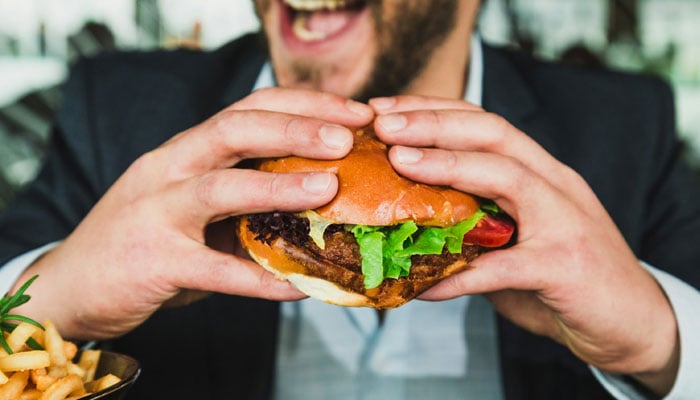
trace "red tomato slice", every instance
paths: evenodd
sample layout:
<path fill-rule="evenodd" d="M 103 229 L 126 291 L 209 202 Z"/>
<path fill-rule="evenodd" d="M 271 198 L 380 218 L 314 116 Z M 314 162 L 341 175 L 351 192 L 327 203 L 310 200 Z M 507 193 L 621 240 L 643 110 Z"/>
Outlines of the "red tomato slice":
<path fill-rule="evenodd" d="M 486 247 L 500 247 L 508 243 L 515 230 L 513 223 L 508 220 L 488 215 L 480 220 L 474 228 L 465 234 L 463 244 L 474 244 Z"/>

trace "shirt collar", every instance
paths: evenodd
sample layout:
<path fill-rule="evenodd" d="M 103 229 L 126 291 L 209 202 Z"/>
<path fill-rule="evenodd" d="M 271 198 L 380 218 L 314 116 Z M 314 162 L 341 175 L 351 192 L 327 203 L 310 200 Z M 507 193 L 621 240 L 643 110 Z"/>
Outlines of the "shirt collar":
<path fill-rule="evenodd" d="M 480 37 L 477 33 L 474 33 L 471 38 L 471 42 L 468 77 L 465 90 L 465 100 L 476 105 L 481 106 L 482 104 L 483 92 L 483 79 L 484 71 L 482 43 Z"/>

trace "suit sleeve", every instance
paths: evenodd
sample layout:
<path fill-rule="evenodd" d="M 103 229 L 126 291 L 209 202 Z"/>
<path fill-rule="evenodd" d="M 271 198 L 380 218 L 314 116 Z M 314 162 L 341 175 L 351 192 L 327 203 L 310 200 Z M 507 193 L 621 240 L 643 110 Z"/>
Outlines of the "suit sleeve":
<path fill-rule="evenodd" d="M 682 144 L 677 138 L 675 130 L 675 115 L 672 95 L 667 86 L 659 84 L 658 96 L 662 105 L 659 109 L 659 135 L 655 145 L 657 173 L 647 190 L 647 217 L 645 230 L 639 258 L 644 261 L 662 270 L 666 271 L 697 289 L 700 288 L 700 216 L 700 180 L 698 174 L 690 169 L 684 157 Z"/>
<path fill-rule="evenodd" d="M 673 308 L 678 325 L 681 352 L 679 370 L 672 391 L 664 399 L 700 398 L 700 382 L 696 377 L 700 362 L 700 315 L 696 312 L 700 307 L 700 243 L 700 179 L 688 166 L 683 157 L 683 144 L 677 140 L 675 129 L 675 118 L 672 94 L 666 85 L 659 84 L 657 99 L 661 102 L 658 112 L 659 129 L 654 145 L 656 167 L 657 172 L 648 188 L 647 197 L 646 228 L 640 254 L 643 264 L 652 274 L 665 292 Z M 648 393 L 641 393 L 638 385 L 633 385 L 625 378 L 593 369 L 594 374 L 614 398 L 632 400 L 649 398 Z"/>
<path fill-rule="evenodd" d="M 642 262 L 645 268 L 650 271 L 667 295 L 675 313 L 678 325 L 681 353 L 678 373 L 671 391 L 663 400 L 675 400 L 700 398 L 700 382 L 697 378 L 697 372 L 700 368 L 700 337 L 697 333 L 700 329 L 700 318 L 696 312 L 700 303 L 700 292 L 677 278 Z M 610 394 L 619 400 L 641 400 L 652 398 L 649 393 L 641 391 L 639 385 L 631 384 L 629 379 L 619 375 L 605 373 L 591 366 L 593 373 Z"/>
<path fill-rule="evenodd" d="M 62 104 L 53 127 L 51 139 L 43 165 L 36 179 L 18 193 L 14 199 L 0 214 L 0 267 L 13 258 L 44 245 L 65 238 L 86 214 L 98 198 L 99 169 L 95 161 L 98 157 L 94 144 L 94 124 L 89 120 L 90 94 L 89 61 L 80 61 L 72 70 L 71 75 L 63 90 Z"/>

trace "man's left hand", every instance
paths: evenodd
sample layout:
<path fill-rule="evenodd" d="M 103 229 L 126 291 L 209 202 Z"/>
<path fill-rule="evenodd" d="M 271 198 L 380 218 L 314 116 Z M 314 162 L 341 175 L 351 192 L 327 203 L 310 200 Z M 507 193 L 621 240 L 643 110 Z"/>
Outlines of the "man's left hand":
<path fill-rule="evenodd" d="M 676 320 L 672 309 L 660 286 L 640 264 L 616 226 L 585 180 L 571 168 L 561 163 L 533 140 L 501 117 L 463 101 L 409 96 L 372 99 L 370 104 L 380 116 L 375 120 L 375 131 L 382 140 L 393 146 L 388 155 L 398 173 L 417 181 L 448 186 L 493 200 L 516 221 L 518 228 L 517 243 L 512 247 L 483 254 L 464 272 L 451 276 L 422 295 L 423 300 L 441 300 L 472 294 L 485 294 L 497 311 L 515 323 L 537 334 L 545 335 L 568 347 L 581 360 L 605 371 L 631 375 L 658 394 L 668 393 L 674 383 L 679 361 L 679 344 Z"/>

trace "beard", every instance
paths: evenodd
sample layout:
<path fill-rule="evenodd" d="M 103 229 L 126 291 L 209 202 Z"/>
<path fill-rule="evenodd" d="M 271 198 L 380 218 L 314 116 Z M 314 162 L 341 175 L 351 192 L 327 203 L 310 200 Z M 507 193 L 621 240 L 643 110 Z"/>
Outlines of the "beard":
<path fill-rule="evenodd" d="M 384 21 L 381 15 L 381 3 L 377 2 L 371 4 L 376 36 L 379 40 L 379 50 L 376 55 L 370 75 L 360 90 L 351 97 L 364 103 L 374 97 L 395 95 L 400 93 L 423 71 L 435 50 L 445 39 L 456 24 L 457 0 L 435 0 L 431 1 L 415 0 L 398 9 L 395 16 L 390 20 Z"/>
<path fill-rule="evenodd" d="M 435 50 L 455 27 L 458 7 L 457 0 L 407 0 L 400 6 L 395 7 L 392 16 L 384 17 L 381 0 L 366 0 L 371 12 L 378 49 L 373 61 L 370 73 L 357 91 L 350 96 L 354 99 L 366 103 L 371 97 L 390 96 L 402 93 L 425 68 Z M 295 61 L 289 67 L 297 82 L 307 83 L 314 87 L 320 87 L 324 69 L 330 67 L 309 61 Z M 257 15 L 261 22 L 263 13 L 269 6 L 270 0 L 255 1 Z M 264 28 L 261 32 L 266 43 Z"/>

